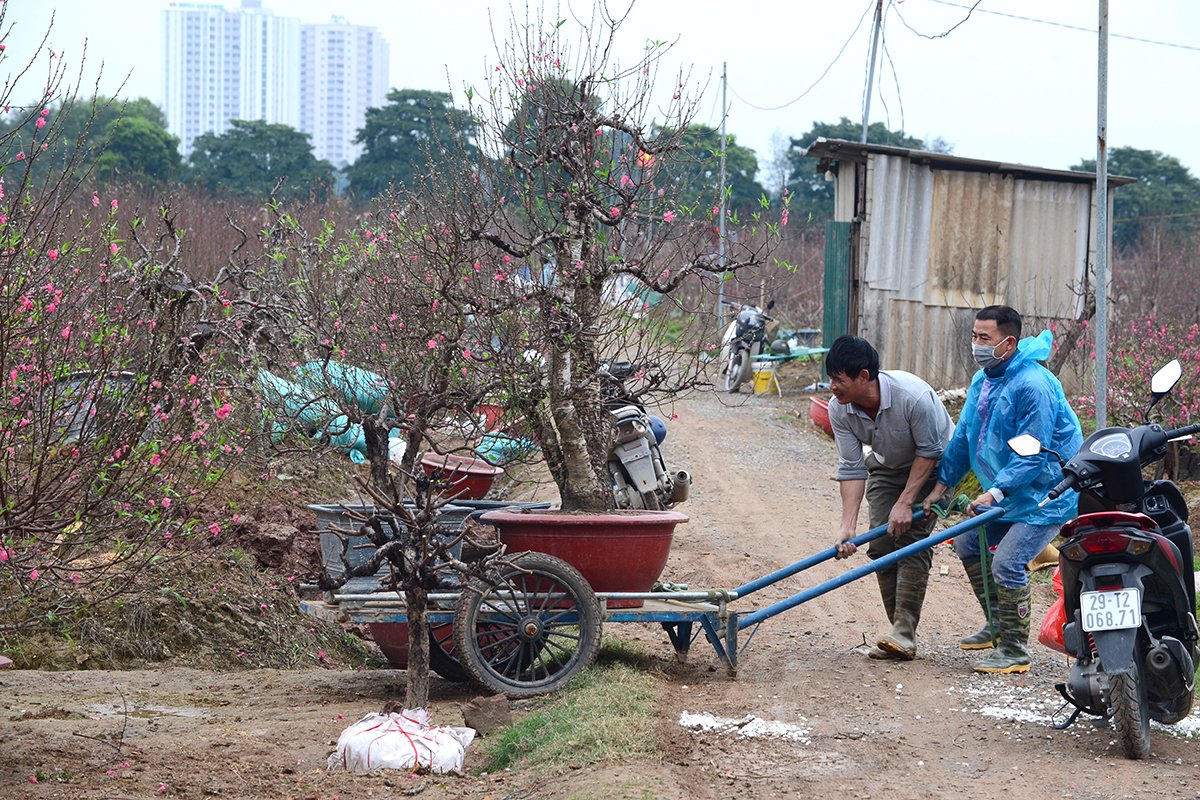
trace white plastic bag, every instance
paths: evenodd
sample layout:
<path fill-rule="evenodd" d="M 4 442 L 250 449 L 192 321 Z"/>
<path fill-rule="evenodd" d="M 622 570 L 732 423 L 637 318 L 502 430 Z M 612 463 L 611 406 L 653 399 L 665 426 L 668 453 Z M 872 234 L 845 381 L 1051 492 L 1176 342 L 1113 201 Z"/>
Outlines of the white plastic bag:
<path fill-rule="evenodd" d="M 423 708 L 393 714 L 370 713 L 343 731 L 339 739 L 336 751 L 329 756 L 326 768 L 330 770 L 340 768 L 350 771 L 366 771 L 378 769 L 416 770 L 421 769 L 440 774 L 461 770 L 466 749 L 476 734 L 472 728 L 439 728 L 428 725 L 428 712 Z"/>

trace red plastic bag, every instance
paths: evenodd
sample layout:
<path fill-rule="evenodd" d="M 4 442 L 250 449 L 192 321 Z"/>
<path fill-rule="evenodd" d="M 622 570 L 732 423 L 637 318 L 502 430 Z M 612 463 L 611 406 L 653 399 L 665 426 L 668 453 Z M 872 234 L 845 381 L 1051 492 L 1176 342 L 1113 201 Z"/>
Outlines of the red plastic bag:
<path fill-rule="evenodd" d="M 1060 570 L 1056 567 L 1053 574 L 1052 583 L 1058 595 L 1058 599 L 1054 602 L 1048 611 L 1042 623 L 1038 637 L 1041 644 L 1060 653 L 1067 654 L 1063 640 L 1063 627 L 1067 622 Z"/>

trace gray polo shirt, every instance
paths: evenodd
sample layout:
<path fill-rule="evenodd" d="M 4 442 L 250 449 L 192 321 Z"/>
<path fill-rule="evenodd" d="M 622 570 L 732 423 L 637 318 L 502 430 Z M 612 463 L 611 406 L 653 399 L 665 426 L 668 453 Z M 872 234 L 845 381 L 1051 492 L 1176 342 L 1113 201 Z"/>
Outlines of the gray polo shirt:
<path fill-rule="evenodd" d="M 917 376 L 901 371 L 879 371 L 880 407 L 874 421 L 854 403 L 841 404 L 835 398 L 830 401 L 829 414 L 839 458 L 837 480 L 866 480 L 868 474 L 861 445 L 869 445 L 876 457 L 889 469 L 904 469 L 910 467 L 916 457 L 939 459 L 954 431 L 954 424 L 944 406 L 929 385 Z"/>

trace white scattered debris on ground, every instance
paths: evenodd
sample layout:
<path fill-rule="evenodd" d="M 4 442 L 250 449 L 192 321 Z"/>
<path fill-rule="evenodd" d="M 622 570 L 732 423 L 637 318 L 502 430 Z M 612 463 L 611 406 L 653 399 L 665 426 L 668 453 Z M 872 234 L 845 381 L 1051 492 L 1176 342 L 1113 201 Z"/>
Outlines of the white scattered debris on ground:
<path fill-rule="evenodd" d="M 1064 721 L 1072 709 L 1068 708 L 1058 712 L 1064 701 L 1055 691 L 1037 687 L 1012 686 L 997 679 L 978 678 L 966 687 L 951 687 L 946 694 L 963 696 L 963 707 L 948 710 L 976 713 L 982 716 L 1017 723 L 1032 723 L 1047 726 L 1054 722 Z M 1153 729 L 1181 738 L 1200 738 L 1200 714 L 1196 714 L 1174 725 L 1164 725 L 1151 721 Z M 1089 716 L 1083 714 L 1071 728 L 1077 727 L 1090 732 Z"/>
<path fill-rule="evenodd" d="M 764 720 L 750 714 L 738 719 L 718 717 L 707 713 L 692 713 L 685 710 L 681 713 L 679 724 L 686 728 L 700 732 L 712 732 L 720 734 L 735 734 L 737 738 L 778 738 L 807 744 L 811 742 L 812 728 L 778 721 Z M 803 723 L 807 723 L 807 718 L 799 717 Z"/>

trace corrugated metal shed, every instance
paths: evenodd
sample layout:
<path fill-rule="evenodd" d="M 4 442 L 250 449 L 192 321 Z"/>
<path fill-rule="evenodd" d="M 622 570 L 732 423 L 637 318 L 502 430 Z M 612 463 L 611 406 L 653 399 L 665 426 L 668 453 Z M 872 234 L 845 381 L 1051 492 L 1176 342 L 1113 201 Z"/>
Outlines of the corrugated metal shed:
<path fill-rule="evenodd" d="M 1074 318 L 1083 307 L 1082 289 L 1094 282 L 1094 174 L 1046 169 L 838 140 L 818 139 L 805 154 L 820 159 L 820 170 L 836 171 L 835 219 L 852 223 L 849 281 L 851 315 L 849 328 L 876 345 L 884 368 L 912 371 L 939 388 L 965 385 L 976 368 L 969 357 L 969 340 L 975 312 L 986 305 L 1005 304 L 1016 308 L 1028 322 L 1027 331 L 1035 334 L 1047 321 Z M 1110 188 L 1133 179 L 1110 176 Z"/>

